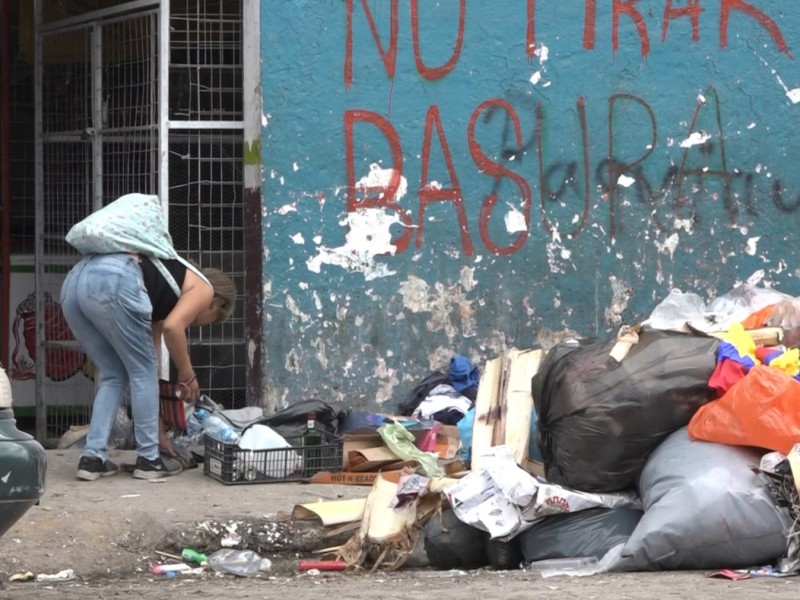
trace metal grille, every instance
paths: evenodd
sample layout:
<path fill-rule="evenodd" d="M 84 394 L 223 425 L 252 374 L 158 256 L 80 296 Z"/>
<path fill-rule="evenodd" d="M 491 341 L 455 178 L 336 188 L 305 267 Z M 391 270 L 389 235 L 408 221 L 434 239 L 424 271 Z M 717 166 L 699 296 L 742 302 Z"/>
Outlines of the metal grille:
<path fill-rule="evenodd" d="M 94 390 L 94 370 L 69 332 L 58 305 L 61 283 L 66 272 L 80 257 L 63 239 L 70 227 L 94 210 L 123 194 L 133 192 L 156 193 L 158 177 L 157 76 L 157 12 L 151 11 L 102 22 L 97 22 L 43 34 L 41 55 L 42 193 L 38 204 L 40 231 L 37 261 L 39 295 L 37 313 L 43 324 L 42 356 L 36 356 L 38 392 L 46 412 L 47 437 L 57 437 L 72 424 L 83 424 L 89 421 Z"/>
<path fill-rule="evenodd" d="M 35 223 L 35 168 L 34 119 L 34 89 L 33 68 L 31 64 L 22 59 L 19 42 L 18 15 L 12 15 L 10 26 L 11 67 L 10 78 L 10 144 L 13 150 L 10 154 L 10 171 L 8 175 L 10 182 L 12 209 L 10 213 L 11 253 L 34 255 Z"/>
<path fill-rule="evenodd" d="M 62 240 L 70 226 L 98 207 L 127 192 L 159 193 L 159 169 L 167 168 L 170 228 L 177 251 L 202 265 L 218 268 L 232 275 L 241 293 L 244 287 L 243 246 L 242 9 L 240 0 L 173 0 L 170 4 L 170 51 L 166 81 L 159 82 L 158 11 L 146 11 L 55 30 L 52 23 L 41 36 L 40 68 L 42 141 L 40 188 L 37 195 L 37 277 L 41 293 L 37 303 L 37 318 L 45 335 L 38 341 L 45 359 L 37 361 L 37 396 L 42 404 L 48 432 L 42 431 L 42 411 L 37 410 L 37 436 L 56 438 L 71 425 L 88 423 L 93 392 L 93 367 L 84 360 L 75 342 L 59 326 L 57 300 L 65 271 L 80 257 Z M 240 293 L 233 318 L 224 324 L 189 331 L 190 353 L 203 391 L 227 407 L 244 406 L 246 361 L 243 304 Z M 168 165 L 159 162 L 159 85 L 169 85 L 169 129 L 163 145 L 168 148 Z M 55 365 L 70 363 L 57 377 L 73 370 L 79 361 L 81 368 L 60 381 L 52 377 Z"/>
<path fill-rule="evenodd" d="M 41 198 L 37 199 L 36 319 L 44 339 L 37 337 L 36 368 L 37 394 L 45 409 L 48 428 L 47 437 L 56 437 L 72 423 L 88 421 L 94 387 L 91 378 L 83 373 L 91 373 L 80 348 L 71 335 L 58 305 L 61 285 L 65 272 L 80 256 L 62 240 L 71 225 L 91 211 L 94 191 L 92 172 L 92 145 L 86 131 L 91 129 L 92 101 L 91 28 L 83 27 L 44 35 L 42 41 L 42 55 L 45 59 L 41 65 L 42 163 Z"/>
<path fill-rule="evenodd" d="M 239 292 L 233 317 L 227 323 L 189 331 L 190 356 L 203 392 L 228 408 L 245 405 L 245 382 L 246 358 L 242 291 L 244 287 L 243 244 L 244 238 L 242 96 L 242 9 L 240 0 L 209 0 L 205 1 L 172 3 L 170 26 L 170 78 L 169 199 L 170 228 L 176 250 L 203 266 L 218 268 L 232 276 Z"/>

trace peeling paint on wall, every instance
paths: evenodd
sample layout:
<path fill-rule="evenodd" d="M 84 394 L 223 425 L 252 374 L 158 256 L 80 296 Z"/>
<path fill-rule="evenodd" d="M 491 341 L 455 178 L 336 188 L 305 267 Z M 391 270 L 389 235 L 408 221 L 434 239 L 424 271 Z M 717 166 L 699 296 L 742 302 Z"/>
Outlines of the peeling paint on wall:
<path fill-rule="evenodd" d="M 385 360 L 379 357 L 376 365 L 372 373 L 373 377 L 379 384 L 375 397 L 375 403 L 380 405 L 394 398 L 393 394 L 395 388 L 400 382 L 397 376 L 397 371 L 388 367 Z"/>
<path fill-rule="evenodd" d="M 448 286 L 436 281 L 433 285 L 418 277 L 412 275 L 399 283 L 399 293 L 402 297 L 404 307 L 414 313 L 431 313 L 427 323 L 427 329 L 432 332 L 443 331 L 447 337 L 451 339 L 458 335 L 464 338 L 469 338 L 476 335 L 475 313 L 474 300 L 466 299 L 464 295 L 467 291 L 460 281 L 454 285 Z"/>
<path fill-rule="evenodd" d="M 617 328 L 623 323 L 623 314 L 632 296 L 634 291 L 632 287 L 622 280 L 613 275 L 608 277 L 612 292 L 612 298 L 610 306 L 605 309 L 605 319 L 612 327 Z"/>
<path fill-rule="evenodd" d="M 800 3 L 784 0 L 726 3 L 732 18 L 722 23 L 718 4 L 698 13 L 697 19 L 660 14 L 632 1 L 617 24 L 606 10 L 593 22 L 571 18 L 557 2 L 468 1 L 462 23 L 447 3 L 339 2 L 304 0 L 303 7 L 279 2 L 263 26 L 270 38 L 286 40 L 263 55 L 264 100 L 271 110 L 264 139 L 265 251 L 265 343 L 269 345 L 271 400 L 299 397 L 298 390 L 346 390 L 349 404 L 367 406 L 395 400 L 431 369 L 444 367 L 455 352 L 480 362 L 509 347 L 550 346 L 565 337 L 608 337 L 627 321 L 645 314 L 674 286 L 708 297 L 761 268 L 774 283 L 800 292 L 792 245 L 800 208 L 800 172 L 790 166 L 800 147 L 793 130 L 800 98 L 793 34 L 800 26 Z M 313 36 L 314 44 L 285 33 L 302 29 Z"/>
<path fill-rule="evenodd" d="M 339 224 L 347 226 L 346 242 L 343 246 L 332 248 L 320 246 L 318 254 L 307 261 L 308 270 L 319 273 L 323 264 L 338 266 L 350 271 L 361 271 L 367 281 L 396 274 L 386 263 L 376 262 L 376 257 L 384 254 L 393 255 L 396 251 L 396 247 L 392 242 L 391 225 L 402 223 L 397 213 L 381 208 L 361 208 L 351 213 Z M 383 169 L 378 165 L 373 163 L 370 167 L 370 173 L 361 179 L 355 187 L 364 190 L 386 187 L 394 174 L 394 169 Z M 405 177 L 401 177 L 395 201 L 399 201 L 407 192 L 408 183 Z"/>

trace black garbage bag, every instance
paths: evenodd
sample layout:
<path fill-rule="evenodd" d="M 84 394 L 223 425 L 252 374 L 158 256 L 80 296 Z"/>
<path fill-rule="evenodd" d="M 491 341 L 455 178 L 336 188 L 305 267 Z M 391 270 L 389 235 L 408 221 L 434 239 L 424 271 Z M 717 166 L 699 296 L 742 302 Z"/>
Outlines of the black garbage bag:
<path fill-rule="evenodd" d="M 316 427 L 332 434 L 336 433 L 341 422 L 346 418 L 348 411 L 342 406 L 336 403 L 328 403 L 315 399 L 311 399 L 298 402 L 259 421 L 260 423 L 268 426 L 285 438 L 300 438 L 306 430 L 308 413 L 316 414 Z"/>
<path fill-rule="evenodd" d="M 498 540 L 489 539 L 487 542 L 487 554 L 490 566 L 495 570 L 513 570 L 520 569 L 523 561 L 523 556 L 520 541 L 520 537 L 518 536 L 506 542 Z"/>
<path fill-rule="evenodd" d="M 599 560 L 613 547 L 626 543 L 638 524 L 644 513 L 640 510 L 625 508 L 610 509 L 604 508 L 596 508 L 548 517 L 520 535 L 521 551 L 527 563 L 552 559 L 595 557 Z"/>
<path fill-rule="evenodd" d="M 423 532 L 426 553 L 432 567 L 443 570 L 458 569 L 473 569 L 485 567 L 489 562 L 487 551 L 488 534 L 462 522 L 457 517 L 452 509 L 442 511 L 441 517 L 435 514 L 425 526 Z"/>
<path fill-rule="evenodd" d="M 616 492 L 634 487 L 648 457 L 667 436 L 688 424 L 695 412 L 713 397 L 707 383 L 715 368 L 719 339 L 667 331 L 645 330 L 640 333 L 638 342 L 620 363 L 608 355 L 617 340 L 583 345 L 566 343 L 555 346 L 547 355 L 532 381 L 532 391 L 538 418 L 536 441 L 543 457 L 547 481 L 578 490 L 592 492 Z"/>

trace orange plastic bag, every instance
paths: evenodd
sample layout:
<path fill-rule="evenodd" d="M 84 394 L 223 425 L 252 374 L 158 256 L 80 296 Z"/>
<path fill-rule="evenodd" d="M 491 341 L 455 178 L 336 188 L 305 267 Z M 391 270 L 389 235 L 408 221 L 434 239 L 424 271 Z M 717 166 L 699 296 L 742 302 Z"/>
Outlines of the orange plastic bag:
<path fill-rule="evenodd" d="M 688 427 L 688 433 L 692 439 L 735 445 L 760 447 L 788 454 L 794 445 L 800 441 L 800 382 L 780 370 L 758 364 L 743 378 L 737 382 L 719 399 L 703 406 L 695 414 Z"/>
<path fill-rule="evenodd" d="M 771 304 L 751 314 L 744 320 L 741 323 L 744 329 L 756 329 L 767 326 L 774 313 L 777 304 Z"/>

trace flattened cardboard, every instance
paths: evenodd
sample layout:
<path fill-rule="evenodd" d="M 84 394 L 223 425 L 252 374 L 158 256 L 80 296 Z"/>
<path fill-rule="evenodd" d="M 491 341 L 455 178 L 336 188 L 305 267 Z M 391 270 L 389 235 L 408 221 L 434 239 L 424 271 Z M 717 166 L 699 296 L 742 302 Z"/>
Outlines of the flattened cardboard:
<path fill-rule="evenodd" d="M 354 473 L 352 472 L 320 472 L 311 477 L 310 483 L 319 484 L 347 485 L 368 486 L 372 486 L 380 473 L 375 472 Z M 398 483 L 401 471 L 384 471 L 380 474 L 383 478 Z"/>
<path fill-rule="evenodd" d="M 384 446 L 359 449 L 347 451 L 347 470 L 353 472 L 376 471 L 386 468 L 395 463 L 402 462 L 403 459 L 394 454 L 390 449 Z"/>
<path fill-rule="evenodd" d="M 325 526 L 339 525 L 360 520 L 363 518 L 366 502 L 365 498 L 346 500 L 310 503 L 301 505 L 296 505 L 292 512 L 292 518 L 299 520 L 316 520 Z"/>

